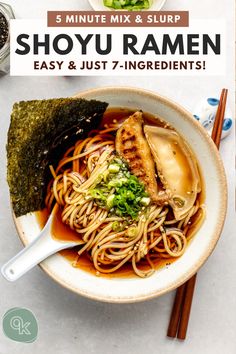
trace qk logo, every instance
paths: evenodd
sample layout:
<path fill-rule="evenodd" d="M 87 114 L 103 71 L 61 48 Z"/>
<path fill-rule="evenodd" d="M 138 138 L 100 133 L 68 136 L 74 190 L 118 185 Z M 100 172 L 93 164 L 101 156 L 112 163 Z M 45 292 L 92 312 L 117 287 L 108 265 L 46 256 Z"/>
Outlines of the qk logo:
<path fill-rule="evenodd" d="M 38 333 L 38 328 L 37 321 L 35 317 L 32 312 L 27 309 L 23 308 L 12 308 L 6 312 L 3 318 L 3 331 L 6 336 L 11 339 L 18 342 L 31 343 L 35 341 L 37 337 Z"/>
<path fill-rule="evenodd" d="M 22 318 L 23 317 L 15 316 L 11 318 L 10 323 L 10 327 L 13 329 L 18 331 L 19 335 L 24 335 L 22 334 L 31 335 L 31 333 L 28 328 L 31 324 L 32 323 L 28 321 L 24 323 L 24 322 Z"/>

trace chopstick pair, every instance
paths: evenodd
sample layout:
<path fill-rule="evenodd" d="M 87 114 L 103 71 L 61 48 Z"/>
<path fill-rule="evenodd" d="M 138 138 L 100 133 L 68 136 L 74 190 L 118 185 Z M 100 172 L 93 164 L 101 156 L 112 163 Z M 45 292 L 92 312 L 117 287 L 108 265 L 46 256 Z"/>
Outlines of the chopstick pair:
<path fill-rule="evenodd" d="M 173 307 L 168 328 L 167 335 L 169 337 L 181 339 L 185 339 L 187 331 L 188 323 L 190 315 L 191 308 L 195 285 L 196 281 L 197 274 L 196 274 L 177 289 Z"/>
<path fill-rule="evenodd" d="M 190 314 L 193 297 L 197 274 L 196 274 L 177 289 L 171 315 L 168 329 L 167 336 L 173 338 L 177 337 L 179 339 L 184 340 L 186 337 Z M 223 89 L 221 93 L 220 101 L 218 107 L 213 128 L 212 132 L 211 137 L 215 144 L 218 149 L 219 149 L 221 137 L 224 118 L 228 91 L 227 89 Z"/>

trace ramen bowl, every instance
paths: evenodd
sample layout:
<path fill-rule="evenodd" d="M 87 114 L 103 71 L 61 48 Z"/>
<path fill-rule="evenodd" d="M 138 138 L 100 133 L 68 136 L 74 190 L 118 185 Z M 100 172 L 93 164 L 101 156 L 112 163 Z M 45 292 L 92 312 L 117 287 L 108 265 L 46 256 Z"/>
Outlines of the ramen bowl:
<path fill-rule="evenodd" d="M 223 165 L 218 151 L 208 134 L 192 116 L 189 112 L 176 103 L 158 94 L 141 89 L 124 87 L 105 87 L 81 92 L 75 96 L 90 99 L 95 99 L 108 102 L 111 107 L 124 107 L 144 111 L 162 118 L 169 123 L 182 135 L 193 151 L 198 161 L 205 187 L 205 201 L 206 217 L 201 227 L 189 244 L 184 254 L 169 266 L 164 266 L 156 271 L 150 278 L 140 278 L 136 276 L 122 277 L 111 276 L 109 277 L 97 276 L 78 268 L 74 268 L 65 258 L 58 254 L 53 255 L 40 264 L 43 270 L 52 278 L 63 286 L 74 292 L 89 298 L 102 301 L 117 303 L 126 303 L 147 300 L 164 294 L 176 288 L 193 276 L 204 263 L 213 251 L 220 236 L 223 226 L 226 212 L 227 196 L 226 180 Z M 25 246 L 29 244 L 41 232 L 36 215 L 32 213 L 15 219 L 16 226 L 20 237 Z"/>

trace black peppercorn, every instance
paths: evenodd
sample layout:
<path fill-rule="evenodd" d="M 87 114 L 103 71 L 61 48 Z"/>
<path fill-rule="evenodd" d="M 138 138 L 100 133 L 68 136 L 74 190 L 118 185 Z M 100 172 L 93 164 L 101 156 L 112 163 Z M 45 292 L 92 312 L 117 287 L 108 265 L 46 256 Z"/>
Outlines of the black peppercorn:
<path fill-rule="evenodd" d="M 8 25 L 7 21 L 5 17 L 1 12 L 0 15 L 0 50 L 3 47 L 6 42 L 8 38 L 8 31 L 9 33 Z"/>

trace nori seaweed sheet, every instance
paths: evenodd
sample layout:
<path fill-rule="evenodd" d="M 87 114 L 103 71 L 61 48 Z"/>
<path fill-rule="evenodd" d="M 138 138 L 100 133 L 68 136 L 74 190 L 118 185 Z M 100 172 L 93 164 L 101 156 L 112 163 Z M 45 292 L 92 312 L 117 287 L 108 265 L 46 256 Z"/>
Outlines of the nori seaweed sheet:
<path fill-rule="evenodd" d="M 18 217 L 34 211 L 40 210 L 45 207 L 44 200 L 45 200 L 47 184 L 50 178 L 49 168 L 49 164 L 55 166 L 68 148 L 74 144 L 76 140 L 87 135 L 89 131 L 96 128 L 100 123 L 103 115 L 108 105 L 107 103 L 98 101 L 73 98 L 25 101 L 14 104 L 11 116 L 11 121 L 8 133 L 7 152 L 7 179 L 10 190 L 10 195 L 15 215 Z"/>

